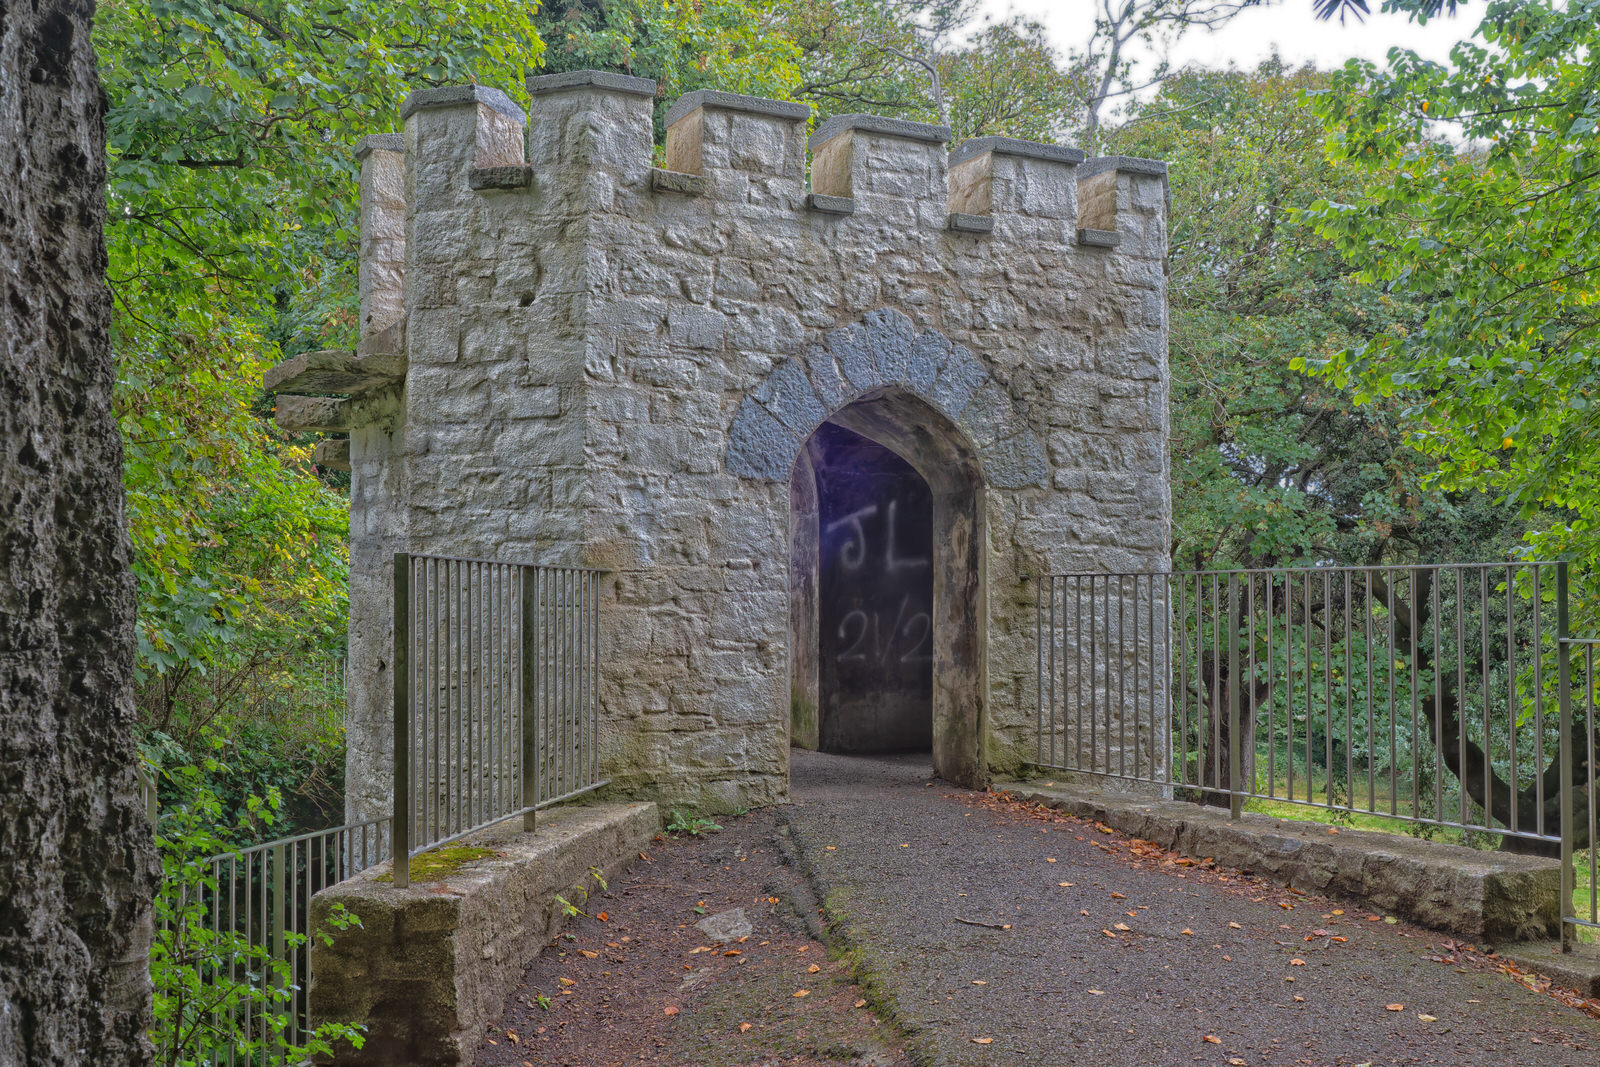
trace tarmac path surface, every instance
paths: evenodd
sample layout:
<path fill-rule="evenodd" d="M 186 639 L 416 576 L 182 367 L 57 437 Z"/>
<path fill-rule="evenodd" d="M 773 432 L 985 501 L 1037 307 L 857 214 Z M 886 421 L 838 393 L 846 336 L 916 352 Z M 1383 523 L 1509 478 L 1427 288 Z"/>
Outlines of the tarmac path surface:
<path fill-rule="evenodd" d="M 841 945 L 875 1008 L 895 1023 L 913 1060 L 948 1067 L 1004 1067 L 1299 1064 L 1385 1067 L 1403 1064 L 1545 1065 L 1600 1066 L 1600 1020 L 1518 982 L 1443 934 L 1389 921 L 1354 904 L 1295 893 L 1245 875 L 1174 863 L 1171 856 L 1079 819 L 971 792 L 931 779 L 926 758 L 866 759 L 793 752 L 791 805 L 778 810 L 779 832 L 819 899 L 836 947 Z"/>

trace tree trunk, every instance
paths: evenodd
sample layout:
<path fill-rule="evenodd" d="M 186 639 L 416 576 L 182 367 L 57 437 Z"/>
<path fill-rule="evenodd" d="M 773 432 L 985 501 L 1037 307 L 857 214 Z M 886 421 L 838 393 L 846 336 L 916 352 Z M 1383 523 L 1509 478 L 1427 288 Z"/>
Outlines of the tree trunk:
<path fill-rule="evenodd" d="M 149 973 L 150 899 L 156 876 L 151 833 L 136 787 L 132 699 L 134 595 L 123 514 L 121 445 L 111 411 L 110 297 L 105 284 L 104 106 L 89 37 L 93 0 L 51 0 L 7 4 L 0 0 L 0 351 L 0 1064 L 147 1064 L 151 993 Z"/>

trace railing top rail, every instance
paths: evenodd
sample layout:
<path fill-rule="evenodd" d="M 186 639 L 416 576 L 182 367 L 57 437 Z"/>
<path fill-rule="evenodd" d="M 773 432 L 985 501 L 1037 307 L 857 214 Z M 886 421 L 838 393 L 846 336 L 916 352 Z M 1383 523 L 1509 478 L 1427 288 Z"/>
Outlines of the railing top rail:
<path fill-rule="evenodd" d="M 232 858 L 239 858 L 261 852 L 298 844 L 311 840 L 345 832 L 358 831 L 379 827 L 390 822 L 390 816 L 380 816 L 363 821 L 300 834 L 289 837 L 226 851 L 209 857 L 205 862 L 213 863 Z"/>
<path fill-rule="evenodd" d="M 1326 565 L 1188 570 L 1108 571 L 1048 573 L 1028 577 L 1040 579 L 1163 578 L 1183 578 L 1199 576 L 1261 575 L 1338 573 L 1345 572 L 1390 573 L 1408 571 L 1529 569 L 1534 568 L 1555 568 L 1561 561 L 1547 560 L 1517 560 L 1458 563 L 1403 563 L 1368 565 Z"/>
<path fill-rule="evenodd" d="M 559 564 L 539 564 L 515 561 L 499 560 L 421 553 L 395 553 L 396 557 L 404 556 L 412 560 L 427 560 L 440 562 L 467 563 L 501 567 L 513 567 L 544 571 L 595 574 L 613 574 L 611 569 L 563 565 Z"/>

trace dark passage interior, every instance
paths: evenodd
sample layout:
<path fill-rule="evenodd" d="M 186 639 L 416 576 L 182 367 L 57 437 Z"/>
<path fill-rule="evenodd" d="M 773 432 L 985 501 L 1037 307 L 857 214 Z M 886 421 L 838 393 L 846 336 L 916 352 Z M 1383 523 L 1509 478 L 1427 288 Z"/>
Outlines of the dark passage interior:
<path fill-rule="evenodd" d="M 878 753 L 931 751 L 933 732 L 933 502 L 929 486 L 908 463 L 890 449 L 842 427 L 825 422 L 808 445 L 816 486 L 817 541 L 818 747 L 828 753 Z"/>

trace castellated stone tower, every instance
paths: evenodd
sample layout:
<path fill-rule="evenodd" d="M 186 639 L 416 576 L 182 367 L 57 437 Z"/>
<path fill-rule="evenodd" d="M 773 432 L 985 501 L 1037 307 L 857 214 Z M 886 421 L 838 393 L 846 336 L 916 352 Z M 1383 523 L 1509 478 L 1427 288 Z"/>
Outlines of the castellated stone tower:
<path fill-rule="evenodd" d="M 602 765 L 621 791 L 720 810 L 785 799 L 790 744 L 854 751 L 931 748 L 938 773 L 966 785 L 1019 766 L 1033 750 L 1037 575 L 1163 569 L 1169 533 L 1165 165 L 992 136 L 948 148 L 946 128 L 863 115 L 834 116 L 809 135 L 806 106 L 708 91 L 688 93 L 670 110 L 664 168 L 652 167 L 652 82 L 596 71 L 530 78 L 531 117 L 499 91 L 476 87 L 416 91 L 403 104 L 404 131 L 362 141 L 360 298 L 364 337 L 356 353 L 311 353 L 279 368 L 268 381 L 283 393 L 349 394 L 278 397 L 284 426 L 349 433 L 319 454 L 352 470 L 348 808 L 353 819 L 389 812 L 392 553 L 402 551 L 603 568 Z"/>

